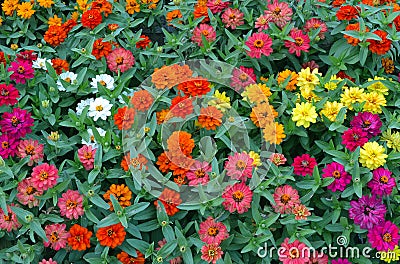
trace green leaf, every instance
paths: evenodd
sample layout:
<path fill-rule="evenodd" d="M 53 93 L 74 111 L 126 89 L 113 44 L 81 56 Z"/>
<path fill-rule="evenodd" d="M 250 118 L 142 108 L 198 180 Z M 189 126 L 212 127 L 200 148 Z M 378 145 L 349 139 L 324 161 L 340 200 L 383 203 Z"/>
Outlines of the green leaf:
<path fill-rule="evenodd" d="M 38 220 L 36 219 L 34 219 L 30 224 L 30 228 L 41 238 L 45 241 L 47 242 L 48 240 L 46 236 L 46 234 L 44 230 L 41 226 Z"/>

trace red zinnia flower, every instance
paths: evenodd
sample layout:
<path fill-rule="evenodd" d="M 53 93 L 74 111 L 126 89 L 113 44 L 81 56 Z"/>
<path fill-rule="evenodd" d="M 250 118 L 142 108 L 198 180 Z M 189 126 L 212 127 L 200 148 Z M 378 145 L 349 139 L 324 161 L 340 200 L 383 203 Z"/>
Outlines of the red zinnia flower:
<path fill-rule="evenodd" d="M 371 52 L 380 55 L 386 54 L 390 49 L 391 47 L 391 40 L 387 39 L 387 32 L 380 30 L 375 30 L 373 33 L 377 35 L 382 39 L 381 41 L 377 40 L 370 39 L 366 40 L 371 43 L 370 44 L 368 47 Z"/>
<path fill-rule="evenodd" d="M 180 195 L 179 193 L 172 190 L 165 188 L 158 198 L 154 203 L 155 206 L 158 207 L 158 201 L 160 201 L 163 205 L 166 211 L 167 215 L 172 216 L 176 214 L 180 210 L 176 207 L 181 204 L 182 200 L 180 199 Z"/>
<path fill-rule="evenodd" d="M 92 232 L 88 230 L 88 229 L 77 224 L 75 224 L 70 228 L 69 232 L 70 236 L 68 238 L 68 245 L 74 250 L 83 251 L 90 247 L 90 239 L 92 235 Z"/>
<path fill-rule="evenodd" d="M 91 9 L 93 10 L 88 10 L 83 13 L 82 16 L 81 21 L 83 26 L 88 28 L 93 29 L 97 26 L 102 22 L 102 17 L 100 11 L 97 9 Z"/>
<path fill-rule="evenodd" d="M 316 159 L 307 154 L 304 154 L 295 158 L 294 157 L 294 161 L 292 165 L 294 168 L 294 173 L 297 175 L 305 176 L 308 175 L 312 175 L 314 167 L 317 165 Z"/>
<path fill-rule="evenodd" d="M 100 60 L 101 58 L 106 56 L 111 52 L 112 48 L 112 44 L 109 42 L 103 42 L 103 38 L 99 38 L 101 39 L 98 39 L 93 43 L 92 54 L 93 55 L 95 56 L 97 60 Z"/>
<path fill-rule="evenodd" d="M 171 100 L 171 106 L 170 108 L 172 116 L 184 118 L 188 115 L 192 113 L 193 113 L 193 107 L 192 100 L 186 96 L 184 97 L 178 96 Z"/>
<path fill-rule="evenodd" d="M 145 35 L 141 35 L 140 38 L 141 40 L 136 43 L 136 48 L 140 48 L 144 49 L 148 47 L 149 46 L 150 46 L 151 41 L 149 37 Z"/>
<path fill-rule="evenodd" d="M 19 101 L 17 100 L 19 97 L 19 92 L 12 84 L 6 85 L 8 84 L 0 84 L 0 106 L 5 105 L 13 105 L 17 103 Z"/>
<path fill-rule="evenodd" d="M 98 229 L 96 233 L 96 236 L 99 241 L 100 245 L 109 247 L 114 248 L 120 245 L 124 242 L 126 234 L 126 232 L 124 228 L 121 223 L 119 223 L 107 227 L 103 227 Z"/>
<path fill-rule="evenodd" d="M 192 96 L 203 95 L 207 94 L 210 90 L 210 84 L 206 78 L 198 77 L 197 78 L 180 83 L 177 88 L 183 92 L 186 96 Z"/>
<path fill-rule="evenodd" d="M 336 16 L 338 20 L 350 20 L 354 19 L 358 17 L 359 9 L 353 6 L 347 5 L 345 6 L 341 6 L 339 10 L 337 11 Z"/>

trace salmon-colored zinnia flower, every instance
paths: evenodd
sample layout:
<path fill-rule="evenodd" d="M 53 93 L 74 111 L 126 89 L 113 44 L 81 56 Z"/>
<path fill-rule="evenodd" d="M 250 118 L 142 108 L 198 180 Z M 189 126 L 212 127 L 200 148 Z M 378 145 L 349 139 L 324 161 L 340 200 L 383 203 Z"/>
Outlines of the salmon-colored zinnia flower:
<path fill-rule="evenodd" d="M 131 102 L 137 111 L 146 111 L 150 108 L 153 103 L 154 99 L 152 95 L 146 90 L 139 90 L 134 93 L 131 99 Z"/>
<path fill-rule="evenodd" d="M 121 223 L 119 223 L 107 227 L 103 227 L 98 229 L 96 233 L 96 236 L 100 244 L 100 245 L 109 247 L 114 248 L 120 245 L 124 242 L 126 234 L 126 232 L 124 228 Z"/>

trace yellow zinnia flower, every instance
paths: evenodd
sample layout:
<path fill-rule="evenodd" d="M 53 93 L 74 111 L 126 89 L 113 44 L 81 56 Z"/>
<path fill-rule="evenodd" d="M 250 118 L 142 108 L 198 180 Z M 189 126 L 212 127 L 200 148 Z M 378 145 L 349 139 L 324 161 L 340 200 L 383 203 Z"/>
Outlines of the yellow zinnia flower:
<path fill-rule="evenodd" d="M 215 99 L 210 100 L 207 105 L 214 106 L 219 110 L 222 112 L 224 112 L 229 109 L 231 108 L 230 99 L 227 95 L 226 97 L 226 92 L 222 92 L 221 94 L 218 90 L 216 90 L 213 96 Z"/>
<path fill-rule="evenodd" d="M 316 120 L 318 116 L 315 107 L 310 103 L 308 102 L 304 103 L 304 102 L 300 104 L 296 102 L 296 107 L 293 109 L 292 118 L 293 121 L 296 122 L 296 126 L 303 126 L 307 129 L 310 125 L 310 123 L 316 123 Z"/>
<path fill-rule="evenodd" d="M 325 83 L 324 87 L 329 90 L 335 90 L 340 82 L 344 79 L 341 78 L 336 76 L 337 75 L 332 75 L 329 82 Z"/>
<path fill-rule="evenodd" d="M 35 10 L 33 10 L 33 5 L 29 2 L 24 2 L 20 4 L 19 4 L 17 8 L 17 15 L 21 17 L 22 18 L 27 19 L 31 18 L 31 17 L 35 12 Z"/>
<path fill-rule="evenodd" d="M 41 7 L 48 8 L 50 8 L 54 3 L 54 1 L 52 0 L 37 0 L 37 1 Z"/>
<path fill-rule="evenodd" d="M 302 88 L 309 88 L 312 90 L 320 83 L 319 79 L 317 75 L 321 75 L 321 73 L 319 73 L 317 68 L 315 69 L 311 72 L 309 67 L 305 68 L 307 69 L 302 69 L 298 74 L 297 82 L 297 86 L 301 87 Z"/>
<path fill-rule="evenodd" d="M 3 21 L 2 17 L 0 17 L 0 26 L 1 26 Z"/>
<path fill-rule="evenodd" d="M 77 0 L 77 6 L 74 7 L 76 8 L 74 9 L 79 10 L 83 12 L 87 11 L 90 7 L 90 3 L 89 5 L 87 0 Z"/>
<path fill-rule="evenodd" d="M 364 93 L 364 89 L 357 87 L 349 87 L 351 88 L 345 87 L 343 92 L 341 95 L 341 101 L 348 109 L 353 110 L 353 104 L 363 102 L 363 100 L 362 98 Z"/>
<path fill-rule="evenodd" d="M 260 84 L 251 84 L 246 87 L 244 93 L 243 91 L 242 96 L 247 102 L 258 104 L 262 102 L 268 102 L 268 99 L 272 94 L 269 87 L 268 87 L 264 84 L 258 83 Z"/>
<path fill-rule="evenodd" d="M 18 0 L 5 0 L 2 4 L 2 9 L 7 16 L 12 16 L 14 11 L 17 9 L 18 5 Z"/>
<path fill-rule="evenodd" d="M 388 87 L 387 87 L 381 82 L 379 81 L 372 84 L 371 84 L 367 87 L 368 91 L 373 92 L 373 91 L 379 93 L 383 94 L 384 95 L 388 95 Z M 382 77 L 377 77 L 377 76 L 373 78 L 375 79 L 368 78 L 368 82 L 380 80 L 386 80 L 386 79 Z"/>
<path fill-rule="evenodd" d="M 62 19 L 60 18 L 55 14 L 54 16 L 49 18 L 48 22 L 47 22 L 49 26 L 54 25 L 56 25 L 61 26 L 62 24 Z"/>
<path fill-rule="evenodd" d="M 286 136 L 284 133 L 284 129 L 283 125 L 276 122 L 274 123 L 270 123 L 265 126 L 263 130 L 264 140 L 270 143 L 270 144 L 274 144 L 279 145 L 283 140 Z"/>
<path fill-rule="evenodd" d="M 392 133 L 391 129 L 389 129 L 382 133 L 382 135 L 381 140 L 386 141 L 388 147 L 398 152 L 400 151 L 400 133 L 398 132 L 396 132 Z"/>
<path fill-rule="evenodd" d="M 250 151 L 249 153 L 245 152 L 246 153 L 253 159 L 253 161 L 252 165 L 255 166 L 260 166 L 262 165 L 260 155 L 254 151 Z"/>
<path fill-rule="evenodd" d="M 380 260 L 382 260 L 388 263 L 394 262 L 398 262 L 400 259 L 400 249 L 398 245 L 395 245 L 395 246 L 394 250 L 387 249 L 389 250 L 387 251 L 379 251 L 380 255 Z"/>
<path fill-rule="evenodd" d="M 363 111 L 368 112 L 375 113 L 382 113 L 381 105 L 382 106 L 386 106 L 386 100 L 383 94 L 375 92 L 369 92 L 371 93 L 367 93 L 363 94 L 362 99 L 362 101 L 365 101 L 364 108 L 363 106 Z"/>
<path fill-rule="evenodd" d="M 339 103 L 335 101 L 333 102 L 327 102 L 324 104 L 324 108 L 320 111 L 320 114 L 325 116 L 332 122 L 334 122 L 335 121 L 337 116 L 340 111 L 344 106 L 342 103 Z"/>
<path fill-rule="evenodd" d="M 385 154 L 385 148 L 377 143 L 378 142 L 368 142 L 363 145 L 363 146 L 360 151 L 360 155 L 359 160 L 363 167 L 366 167 L 372 170 L 382 166 L 386 163 L 386 158 L 389 156 Z"/>

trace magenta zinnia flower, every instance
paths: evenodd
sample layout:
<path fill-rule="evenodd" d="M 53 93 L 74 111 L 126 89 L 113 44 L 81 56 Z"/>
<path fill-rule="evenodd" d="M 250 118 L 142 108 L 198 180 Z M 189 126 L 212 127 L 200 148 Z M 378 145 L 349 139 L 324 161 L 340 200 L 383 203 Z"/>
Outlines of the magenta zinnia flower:
<path fill-rule="evenodd" d="M 3 133 L 7 133 L 12 135 L 16 138 L 21 138 L 26 136 L 24 135 L 31 133 L 31 128 L 33 125 L 33 119 L 31 118 L 31 114 L 25 110 L 23 110 L 19 108 L 14 108 L 11 113 L 7 112 L 3 113 L 2 118 L 0 122 L 1 130 Z"/>
<path fill-rule="evenodd" d="M 394 250 L 395 246 L 398 245 L 399 239 L 399 229 L 395 224 L 390 221 L 386 221 L 386 222 L 380 225 L 375 226 L 375 227 L 368 230 L 368 241 L 371 245 L 372 247 L 378 249 L 376 250 L 383 251 Z"/>
<path fill-rule="evenodd" d="M 234 156 L 228 156 L 228 160 L 225 163 L 226 175 L 232 178 L 232 179 L 246 181 L 247 178 L 252 178 L 252 173 L 253 165 L 252 167 L 253 159 L 246 153 L 235 153 Z"/>
<path fill-rule="evenodd" d="M 59 177 L 57 168 L 53 165 L 50 165 L 46 163 L 37 166 L 33 168 L 31 176 L 32 176 L 32 185 L 38 190 L 42 190 L 44 191 L 55 186 Z"/>
<path fill-rule="evenodd" d="M 1 136 L 0 134 L 0 155 L 3 159 L 7 159 L 10 155 L 11 157 L 15 156 L 19 142 L 16 138 L 10 135 L 6 134 L 2 134 Z"/>
<path fill-rule="evenodd" d="M 278 27 L 283 28 L 291 19 L 293 12 L 292 10 L 286 2 L 282 2 L 280 3 L 276 0 L 275 1 L 267 6 L 267 10 L 263 11 L 268 21 L 274 22 Z"/>
<path fill-rule="evenodd" d="M 236 9 L 228 8 L 222 15 L 221 17 L 222 21 L 225 25 L 226 28 L 236 29 L 236 27 L 237 27 L 244 24 L 244 14 L 238 9 Z"/>
<path fill-rule="evenodd" d="M 273 205 L 274 210 L 278 213 L 283 214 L 291 213 L 294 206 L 299 205 L 300 203 L 300 198 L 297 190 L 292 187 L 289 185 L 283 185 L 285 186 L 281 186 L 277 187 L 275 191 L 273 196 L 275 203 L 275 205 Z"/>
<path fill-rule="evenodd" d="M 243 182 L 228 186 L 227 186 L 222 195 L 222 198 L 224 198 L 224 202 L 222 204 L 226 210 L 227 210 L 232 213 L 236 211 L 240 214 L 241 214 L 248 211 L 248 210 L 251 206 L 252 196 L 253 194 L 249 187 Z"/>
<path fill-rule="evenodd" d="M 272 46 L 272 39 L 266 34 L 262 32 L 258 32 L 260 33 L 253 33 L 246 42 L 245 44 L 250 48 L 250 51 L 247 51 L 247 54 L 252 58 L 261 58 L 261 54 L 268 56 L 272 53 L 273 49 L 271 48 Z"/>
<path fill-rule="evenodd" d="M 293 41 L 285 40 L 285 47 L 289 48 L 289 53 L 295 53 L 298 58 L 301 54 L 301 51 L 306 52 L 308 52 L 310 47 L 310 40 L 307 34 L 305 34 L 300 30 L 296 28 L 293 28 L 290 32 L 289 36 L 294 39 L 294 43 Z"/>
<path fill-rule="evenodd" d="M 57 251 L 65 247 L 67 243 L 68 237 L 71 235 L 65 230 L 67 225 L 63 224 L 52 224 L 46 226 L 45 229 L 46 236 L 48 240 L 48 241 L 43 243 L 45 247 L 49 247 L 49 246 L 53 249 Z"/>
<path fill-rule="evenodd" d="M 386 208 L 382 201 L 375 198 L 375 196 L 369 196 L 365 195 L 357 201 L 351 201 L 350 204 L 351 208 L 349 210 L 349 217 L 354 220 L 354 223 L 358 224 L 363 229 L 370 229 L 382 223 L 384 220 L 386 212 Z"/>
<path fill-rule="evenodd" d="M 26 156 L 30 155 L 30 159 L 28 163 L 29 166 L 31 166 L 35 163 L 38 163 L 43 160 L 44 155 L 43 150 L 44 152 L 44 146 L 43 144 L 39 144 L 38 140 L 29 139 L 27 140 L 23 140 L 19 142 L 17 156 L 21 158 L 25 158 Z"/>
<path fill-rule="evenodd" d="M 8 84 L 0 84 L 0 106 L 5 105 L 13 105 L 17 103 L 19 101 L 17 100 L 19 97 L 19 92 L 12 84 L 6 85 Z"/>
<path fill-rule="evenodd" d="M 232 73 L 231 84 L 230 82 L 231 87 L 235 89 L 238 93 L 239 92 L 246 87 L 251 84 L 255 84 L 256 82 L 256 76 L 253 68 L 247 68 L 243 66 L 239 66 L 241 67 L 238 70 L 237 68 L 233 69 Z"/>
<path fill-rule="evenodd" d="M 13 72 L 10 77 L 10 80 L 14 80 L 16 83 L 20 83 L 25 84 L 27 79 L 32 79 L 34 76 L 34 71 L 31 64 L 26 61 L 21 60 L 23 61 L 17 61 L 11 62 L 11 64 L 9 68 L 8 69 L 9 72 Z"/>
<path fill-rule="evenodd" d="M 310 20 L 306 21 L 306 23 L 304 27 L 304 31 L 306 32 L 310 32 L 312 30 L 316 30 L 320 29 L 318 36 L 320 39 L 324 39 L 325 38 L 325 34 L 328 30 L 326 24 L 322 21 L 316 18 L 311 18 Z"/>
<path fill-rule="evenodd" d="M 21 52 L 17 54 L 16 55 L 17 58 L 15 59 L 18 61 L 26 62 L 30 64 L 33 64 L 33 61 L 38 59 L 37 53 L 36 53 L 32 50 L 27 50 L 22 52 Z"/>
<path fill-rule="evenodd" d="M 316 159 L 307 154 L 303 154 L 303 155 L 295 157 L 292 165 L 294 168 L 294 173 L 297 175 L 305 176 L 308 175 L 312 175 L 314 168 L 317 164 Z"/>
<path fill-rule="evenodd" d="M 5 230 L 8 232 L 10 232 L 13 230 L 17 230 L 21 225 L 18 220 L 16 214 L 14 213 L 9 205 L 7 205 L 7 208 L 8 214 L 7 216 L 1 208 L 0 209 L 0 229 Z M 11 206 L 16 206 L 13 204 L 11 204 Z"/>
<path fill-rule="evenodd" d="M 269 158 L 269 160 L 277 166 L 285 164 L 285 163 L 287 160 L 283 154 L 279 153 L 272 153 Z"/>
<path fill-rule="evenodd" d="M 351 262 L 350 262 L 346 259 L 342 259 L 340 258 L 336 260 L 332 260 L 331 263 L 334 264 L 351 264 Z"/>
<path fill-rule="evenodd" d="M 196 160 L 189 170 L 186 174 L 186 176 L 189 182 L 188 183 L 189 186 L 196 186 L 200 184 L 203 185 L 208 183 L 209 181 L 209 177 L 208 173 L 212 171 L 211 165 L 207 162 L 201 162 Z"/>
<path fill-rule="evenodd" d="M 380 129 L 382 125 L 382 123 L 378 114 L 373 114 L 369 112 L 361 112 L 363 113 L 358 113 L 358 115 L 354 117 L 350 124 L 353 127 L 361 128 L 363 131 L 367 133 L 367 138 L 369 139 L 381 133 Z"/>
<path fill-rule="evenodd" d="M 343 133 L 342 138 L 342 144 L 346 146 L 345 147 L 351 151 L 355 151 L 357 147 L 361 147 L 367 142 L 368 142 L 367 132 L 364 132 L 361 128 L 357 127 L 352 127 L 354 128 L 350 128 Z"/>
<path fill-rule="evenodd" d="M 205 244 L 207 245 L 203 245 L 201 249 L 202 254 L 201 259 L 209 263 L 216 264 L 217 260 L 221 259 L 223 254 L 223 252 L 220 246 L 212 244 Z"/>
<path fill-rule="evenodd" d="M 281 248 L 286 250 L 281 251 L 282 254 L 279 254 L 279 260 L 284 264 L 304 264 L 308 263 L 309 259 L 309 255 L 308 257 L 310 251 L 307 246 L 303 243 L 297 240 L 296 239 L 293 243 L 289 243 L 289 238 L 285 238 L 284 242 L 281 244 Z"/>
<path fill-rule="evenodd" d="M 203 42 L 202 37 L 203 35 L 207 41 L 210 42 L 215 40 L 216 38 L 216 33 L 213 27 L 207 24 L 201 24 L 193 30 L 193 35 L 191 39 L 191 40 L 199 46 L 201 47 L 203 46 Z"/>
<path fill-rule="evenodd" d="M 117 48 L 110 53 L 106 56 L 107 64 L 110 71 L 117 73 L 119 71 L 122 73 L 130 69 L 135 63 L 135 59 L 131 51 L 127 50 L 123 48 Z"/>
<path fill-rule="evenodd" d="M 371 193 L 374 195 L 382 196 L 386 195 L 390 195 L 392 193 L 393 189 L 396 185 L 395 179 L 391 176 L 392 172 L 383 168 L 378 168 L 373 171 L 373 177 L 371 181 L 370 182 L 369 181 L 367 186 L 371 189 Z"/>
<path fill-rule="evenodd" d="M 208 0 L 206 6 L 207 4 L 207 6 L 213 14 L 215 14 L 223 11 L 224 9 L 228 7 L 230 3 L 228 2 L 223 2 L 220 0 Z"/>
<path fill-rule="evenodd" d="M 43 191 L 37 190 L 33 185 L 31 179 L 31 177 L 27 178 L 25 178 L 25 179 L 18 183 L 17 190 L 18 192 L 16 196 L 18 200 L 21 204 L 26 205 L 30 208 L 34 207 L 39 205 L 39 200 L 34 196 L 41 196 L 43 193 Z"/>
<path fill-rule="evenodd" d="M 90 170 L 94 168 L 94 160 L 96 152 L 96 149 L 92 149 L 92 146 L 85 145 L 79 149 L 78 150 L 78 157 L 82 164 L 86 170 Z"/>
<path fill-rule="evenodd" d="M 217 222 L 210 216 L 204 222 L 200 223 L 200 228 L 199 233 L 200 239 L 204 242 L 208 244 L 213 244 L 218 245 L 224 240 L 229 237 L 229 234 L 227 230 L 225 225 L 221 222 Z"/>
<path fill-rule="evenodd" d="M 61 216 L 65 216 L 69 219 L 77 219 L 84 214 L 83 207 L 82 202 L 83 204 L 83 195 L 81 195 L 78 191 L 74 190 L 68 190 L 64 193 L 63 193 L 61 198 L 59 199 L 57 204 L 60 209 L 60 212 Z"/>
<path fill-rule="evenodd" d="M 351 182 L 352 178 L 351 175 L 346 172 L 344 166 L 336 162 L 332 162 L 332 163 L 326 165 L 326 167 L 321 171 L 323 172 L 322 176 L 323 178 L 332 177 L 335 179 L 327 188 L 333 192 L 339 191 L 343 191 L 345 190 L 347 185 Z"/>

